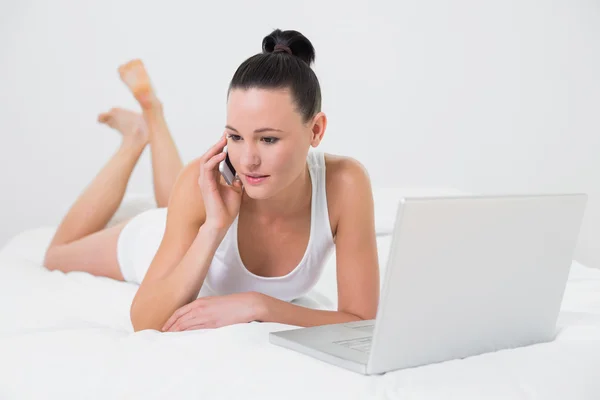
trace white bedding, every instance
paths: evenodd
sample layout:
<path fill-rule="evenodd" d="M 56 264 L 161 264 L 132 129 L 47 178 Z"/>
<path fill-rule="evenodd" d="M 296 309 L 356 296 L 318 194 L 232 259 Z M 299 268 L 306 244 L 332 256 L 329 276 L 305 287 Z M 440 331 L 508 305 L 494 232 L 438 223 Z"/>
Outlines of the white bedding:
<path fill-rule="evenodd" d="M 113 399 L 152 398 L 235 399 L 241 398 L 316 399 L 324 398 L 359 399 L 391 398 L 401 399 L 600 399 L 600 270 L 594 270 L 573 262 L 559 320 L 560 333 L 554 342 L 389 373 L 381 376 L 365 377 L 268 343 L 268 331 L 292 328 L 286 325 L 267 323 L 240 324 L 215 330 L 168 333 L 152 331 L 133 332 L 129 319 L 129 306 L 136 289 L 135 285 L 92 276 L 81 272 L 66 274 L 41 268 L 43 252 L 54 231 L 52 227 L 27 230 L 11 240 L 0 252 L 0 399 Z M 335 255 L 331 258 L 319 285 L 302 303 L 315 307 L 335 308 Z M 384 267 L 390 241 L 389 237 L 378 237 L 380 264 Z"/>

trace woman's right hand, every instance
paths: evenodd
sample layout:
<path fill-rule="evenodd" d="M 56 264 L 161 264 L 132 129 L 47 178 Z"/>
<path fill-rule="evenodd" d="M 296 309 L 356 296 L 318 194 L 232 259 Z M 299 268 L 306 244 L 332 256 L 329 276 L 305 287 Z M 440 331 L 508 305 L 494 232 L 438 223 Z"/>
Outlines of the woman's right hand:
<path fill-rule="evenodd" d="M 223 151 L 228 139 L 224 136 L 201 157 L 200 175 L 198 181 L 205 206 L 206 217 L 205 224 L 208 224 L 219 229 L 228 229 L 239 212 L 243 188 L 241 182 L 237 178 L 232 186 L 227 185 L 222 178 L 218 167 L 219 163 L 225 159 L 226 155 Z"/>

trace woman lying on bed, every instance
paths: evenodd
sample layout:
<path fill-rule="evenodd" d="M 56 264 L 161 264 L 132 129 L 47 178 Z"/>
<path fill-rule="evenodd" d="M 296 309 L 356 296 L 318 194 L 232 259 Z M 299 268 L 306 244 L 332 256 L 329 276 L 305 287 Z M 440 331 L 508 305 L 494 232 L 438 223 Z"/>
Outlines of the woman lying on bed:
<path fill-rule="evenodd" d="M 143 64 L 135 60 L 119 68 L 120 76 L 142 107 L 143 116 L 120 108 L 100 115 L 99 120 L 120 131 L 123 136 L 122 145 L 76 201 L 59 226 L 45 256 L 45 265 L 49 270 L 80 271 L 141 284 L 131 306 L 131 320 L 135 331 L 146 329 L 173 331 L 212 328 L 253 321 L 275 322 L 300 326 L 311 326 L 375 318 L 379 296 L 379 273 L 374 224 L 373 202 L 369 177 L 361 164 L 353 159 L 309 150 L 318 146 L 324 135 L 328 119 L 321 110 L 321 94 L 318 80 L 310 65 L 315 59 L 314 48 L 307 38 L 295 31 L 276 30 L 262 40 L 263 52 L 250 57 L 239 66 L 229 85 L 225 133 L 204 155 L 183 166 L 166 124 L 161 103 L 156 97 Z M 122 200 L 133 168 L 148 142 L 151 148 L 155 197 L 158 207 L 112 227 L 106 227 Z M 332 247 L 336 246 L 338 298 L 338 311 L 315 310 L 289 302 L 304 295 L 316 284 Z M 220 176 L 219 163 L 225 158 L 224 145 L 239 177 L 231 187 Z M 203 284 L 211 295 L 198 297 Z"/>

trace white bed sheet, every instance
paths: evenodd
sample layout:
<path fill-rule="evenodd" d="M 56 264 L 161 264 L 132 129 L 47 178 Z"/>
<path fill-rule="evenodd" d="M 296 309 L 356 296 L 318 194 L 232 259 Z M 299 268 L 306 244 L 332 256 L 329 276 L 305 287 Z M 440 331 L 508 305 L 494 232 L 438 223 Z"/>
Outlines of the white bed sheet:
<path fill-rule="evenodd" d="M 554 342 L 498 352 L 370 377 L 365 377 L 268 343 L 268 332 L 292 328 L 287 325 L 268 323 L 241 324 L 214 330 L 168 333 L 152 331 L 133 332 L 129 318 L 129 306 L 137 288 L 132 284 L 96 277 L 80 272 L 66 274 L 48 271 L 41 266 L 44 250 L 54 231 L 53 226 L 25 231 L 11 240 L 0 252 L 0 399 L 63 399 L 68 398 L 129 399 L 133 398 L 224 399 L 257 398 L 315 399 L 328 398 L 363 399 L 600 399 L 600 272 L 573 262 L 559 320 L 560 333 Z M 301 304 L 326 309 L 335 307 L 335 253 L 330 260 L 319 284 Z M 389 237 L 378 237 L 380 264 L 384 267 L 389 247 Z"/>

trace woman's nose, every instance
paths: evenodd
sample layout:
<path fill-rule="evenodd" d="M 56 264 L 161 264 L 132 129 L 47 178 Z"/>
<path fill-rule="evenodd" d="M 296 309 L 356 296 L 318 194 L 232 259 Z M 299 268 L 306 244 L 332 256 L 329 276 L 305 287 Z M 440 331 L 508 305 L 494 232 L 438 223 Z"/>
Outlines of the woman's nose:
<path fill-rule="evenodd" d="M 257 147 L 252 145 L 244 146 L 240 159 L 241 164 L 245 167 L 249 169 L 256 166 L 260 165 L 260 158 Z"/>

